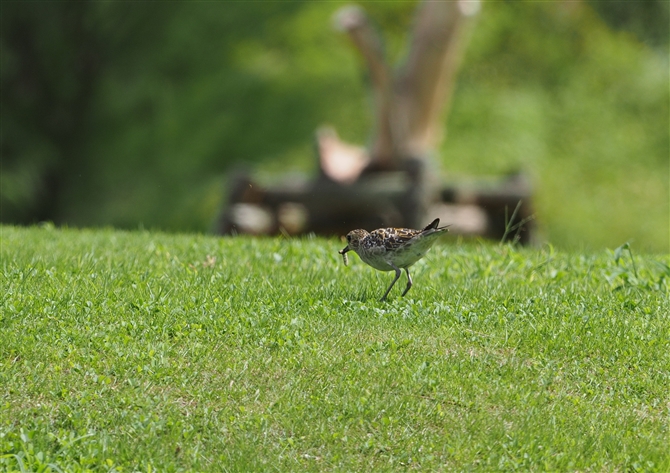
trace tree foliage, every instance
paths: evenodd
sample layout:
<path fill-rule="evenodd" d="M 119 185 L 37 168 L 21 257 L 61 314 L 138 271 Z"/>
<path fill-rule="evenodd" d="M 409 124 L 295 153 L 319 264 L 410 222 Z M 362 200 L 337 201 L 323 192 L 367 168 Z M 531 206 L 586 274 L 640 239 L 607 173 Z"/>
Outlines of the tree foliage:
<path fill-rule="evenodd" d="M 332 123 L 346 140 L 365 143 L 370 131 L 370 111 L 361 64 L 346 39 L 331 29 L 331 16 L 341 3 L 303 2 L 5 2 L 1 17 L 2 173 L 0 177 L 1 221 L 26 224 L 44 220 L 71 225 L 111 225 L 135 229 L 139 225 L 175 230 L 206 231 L 221 202 L 224 174 L 237 165 L 251 166 L 267 175 L 292 170 L 313 171 L 312 133 L 321 123 Z M 667 25 L 668 7 L 662 2 L 628 2 L 610 9 L 573 2 L 485 3 L 464 61 L 439 158 L 447 176 L 504 172 L 521 167 L 535 176 L 538 216 L 548 239 L 560 245 L 616 245 L 633 237 L 644 248 L 664 250 L 668 240 L 668 106 Z M 390 58 L 400 62 L 416 2 L 362 3 L 382 30 Z M 641 30 L 636 18 L 660 18 Z"/>

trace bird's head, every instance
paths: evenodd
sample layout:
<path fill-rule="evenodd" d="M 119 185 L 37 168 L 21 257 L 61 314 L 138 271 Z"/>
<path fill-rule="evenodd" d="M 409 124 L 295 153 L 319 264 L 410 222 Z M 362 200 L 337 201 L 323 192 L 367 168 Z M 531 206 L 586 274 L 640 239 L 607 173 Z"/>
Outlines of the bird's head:
<path fill-rule="evenodd" d="M 340 250 L 340 254 L 343 254 L 350 250 L 357 251 L 361 246 L 362 241 L 370 234 L 365 230 L 361 229 L 357 229 L 351 231 L 346 235 L 347 245 L 343 250 Z"/>

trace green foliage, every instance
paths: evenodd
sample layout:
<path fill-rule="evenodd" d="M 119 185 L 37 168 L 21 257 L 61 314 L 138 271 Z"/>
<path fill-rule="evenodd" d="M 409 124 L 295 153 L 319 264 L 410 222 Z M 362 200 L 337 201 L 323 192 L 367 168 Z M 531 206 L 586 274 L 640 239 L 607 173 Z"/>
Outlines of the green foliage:
<path fill-rule="evenodd" d="M 313 173 L 312 133 L 322 123 L 332 123 L 346 140 L 365 143 L 371 132 L 371 116 L 362 64 L 344 36 L 331 28 L 331 15 L 343 2 L 178 2 L 163 4 L 148 2 L 10 2 L 3 6 L 1 35 L 2 125 L 1 217 L 3 222 L 26 223 L 47 220 L 58 224 L 207 231 L 220 205 L 225 172 L 244 164 L 267 176 L 296 170 Z M 485 2 L 465 55 L 447 125 L 448 135 L 438 154 L 445 175 L 451 178 L 526 169 L 535 180 L 536 216 L 546 239 L 564 248 L 617 246 L 623 240 L 649 251 L 667 251 L 670 237 L 668 105 L 667 2 L 593 3 L 610 26 L 586 3 L 544 2 Z M 416 2 L 362 3 L 385 36 L 389 58 L 396 64 L 402 60 Z"/>
<path fill-rule="evenodd" d="M 668 256 L 633 255 L 630 244 L 611 252 L 564 253 L 549 246 L 538 251 L 505 246 L 441 244 L 414 266 L 414 287 L 405 299 L 394 290 L 388 303 L 376 302 L 391 275 L 374 271 L 354 257 L 346 268 L 337 252 L 342 243 L 320 239 L 217 238 L 141 232 L 55 230 L 53 226 L 23 229 L 0 226 L 0 469 L 8 471 L 393 471 L 669 471 L 670 463 L 667 447 L 670 392 L 670 315 Z"/>
<path fill-rule="evenodd" d="M 663 290 L 666 286 L 666 278 L 670 278 L 670 266 L 660 261 L 656 261 L 656 267 L 654 271 L 650 271 L 638 272 L 631 247 L 629 243 L 625 244 L 615 249 L 613 254 L 616 265 L 608 276 L 608 280 L 612 283 L 617 284 L 615 290 L 619 290 L 631 288 L 642 290 Z M 624 251 L 626 251 L 630 260 L 630 264 L 624 264 L 623 259 Z"/>
<path fill-rule="evenodd" d="M 551 3 L 491 4 L 483 14 L 467 53 L 449 123 L 449 135 L 442 149 L 445 161 L 444 168 L 458 174 L 500 173 L 515 169 L 524 169 L 534 175 L 537 219 L 549 240 L 565 247 L 592 247 L 613 246 L 628 239 L 646 250 L 667 251 L 670 225 L 669 109 L 667 57 L 644 47 L 624 34 L 613 34 L 588 8 L 565 9 L 567 4 Z"/>
<path fill-rule="evenodd" d="M 644 42 L 668 50 L 668 38 L 670 34 L 670 4 L 663 0 L 642 0 L 635 2 L 601 2 L 597 0 L 589 0 L 589 4 L 610 24 L 619 29 L 632 32 L 639 39 Z"/>

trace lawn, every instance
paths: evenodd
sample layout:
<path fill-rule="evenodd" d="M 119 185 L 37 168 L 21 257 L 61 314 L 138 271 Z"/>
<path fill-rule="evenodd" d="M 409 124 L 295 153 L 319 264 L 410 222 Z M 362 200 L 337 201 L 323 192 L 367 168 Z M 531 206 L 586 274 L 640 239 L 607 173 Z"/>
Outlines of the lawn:
<path fill-rule="evenodd" d="M 62 230 L 51 227 L 20 228 L 0 226 L 0 471 L 612 471 L 670 471 L 670 256 L 642 254 L 631 247 L 580 253 L 451 240 L 437 246 L 413 268 L 414 287 L 403 299 L 404 274 L 385 303 L 377 302 L 393 275 L 372 270 L 352 254 L 347 268 L 336 251 L 345 245 L 335 239 L 231 238 L 106 230 Z"/>

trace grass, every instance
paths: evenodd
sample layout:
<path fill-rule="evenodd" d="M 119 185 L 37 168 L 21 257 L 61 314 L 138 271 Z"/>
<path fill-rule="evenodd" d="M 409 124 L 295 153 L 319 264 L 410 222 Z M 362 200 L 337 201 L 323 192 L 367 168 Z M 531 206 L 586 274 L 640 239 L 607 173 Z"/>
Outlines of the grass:
<path fill-rule="evenodd" d="M 140 232 L 58 230 L 50 227 L 25 229 L 0 226 L 0 471 L 23 471 L 670 471 L 670 366 L 669 255 L 639 255 L 628 245 L 592 253 L 562 253 L 551 248 L 523 249 L 502 245 L 444 243 L 413 267 L 414 287 L 404 299 L 398 298 L 404 283 L 394 289 L 387 304 L 378 302 L 392 275 L 373 271 L 354 256 L 346 268 L 337 252 L 343 244 L 336 240 L 225 238 Z"/>

